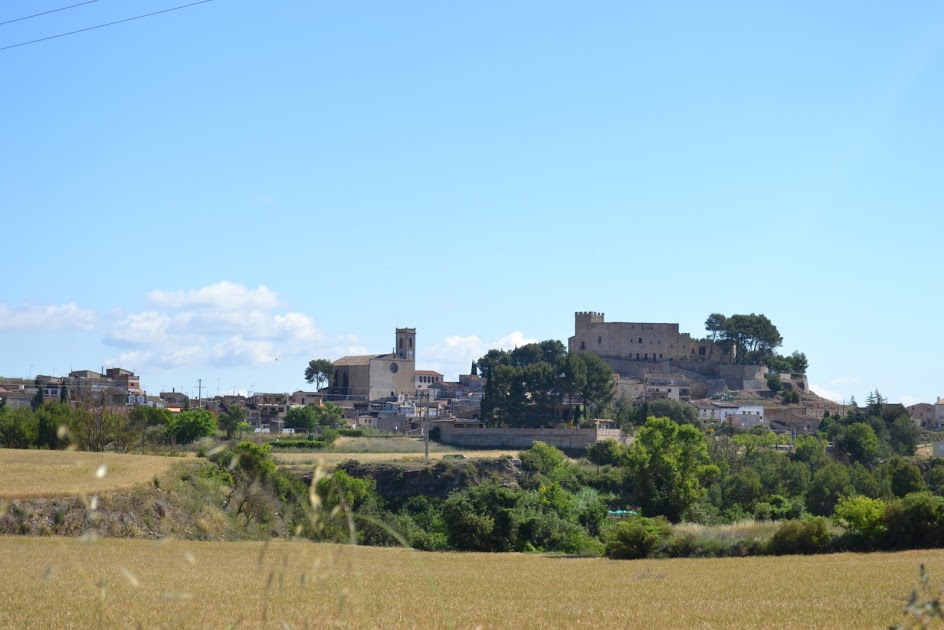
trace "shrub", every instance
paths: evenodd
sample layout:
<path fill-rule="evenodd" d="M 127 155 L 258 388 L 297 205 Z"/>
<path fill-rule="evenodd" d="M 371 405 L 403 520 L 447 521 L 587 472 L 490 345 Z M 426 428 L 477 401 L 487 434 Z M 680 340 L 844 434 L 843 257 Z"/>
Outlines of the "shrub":
<path fill-rule="evenodd" d="M 651 518 L 637 517 L 630 520 L 618 523 L 606 531 L 606 556 L 615 559 L 639 559 L 647 557 L 659 543 L 670 535 L 672 529 L 664 517 Z"/>
<path fill-rule="evenodd" d="M 869 540 L 873 540 L 884 531 L 885 527 L 884 521 L 886 505 L 882 500 L 869 498 L 864 496 L 844 497 L 836 506 L 834 514 L 834 519 L 852 534 Z"/>
<path fill-rule="evenodd" d="M 887 542 L 890 547 L 909 549 L 922 548 L 931 548 L 944 546 L 944 499 L 925 491 L 908 494 L 903 498 L 895 501 L 888 506 L 885 516 L 885 525 L 887 529 Z"/>
<path fill-rule="evenodd" d="M 768 551 L 775 555 L 800 554 L 813 554 L 822 552 L 831 538 L 828 526 L 828 521 L 822 517 L 817 517 L 808 520 L 800 521 L 793 520 L 784 522 L 773 535 L 768 545 Z"/>

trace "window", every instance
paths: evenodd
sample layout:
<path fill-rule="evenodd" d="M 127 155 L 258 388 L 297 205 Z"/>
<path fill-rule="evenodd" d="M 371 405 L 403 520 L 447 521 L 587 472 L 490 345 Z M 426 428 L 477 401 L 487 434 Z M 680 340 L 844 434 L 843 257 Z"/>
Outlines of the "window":
<path fill-rule="evenodd" d="M 598 344 L 602 344 L 602 336 L 598 336 Z"/>
<path fill-rule="evenodd" d="M 643 343 L 643 339 L 641 338 L 642 337 L 638 338 L 638 343 L 642 344 Z"/>
<path fill-rule="evenodd" d="M 585 342 L 581 342 L 580 346 L 580 350 L 585 350 Z"/>

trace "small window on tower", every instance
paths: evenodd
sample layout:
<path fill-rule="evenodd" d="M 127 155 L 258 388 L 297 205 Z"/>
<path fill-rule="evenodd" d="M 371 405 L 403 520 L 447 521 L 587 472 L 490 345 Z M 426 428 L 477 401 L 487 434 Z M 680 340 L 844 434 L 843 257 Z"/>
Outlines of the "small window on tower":
<path fill-rule="evenodd" d="M 598 336 L 598 344 L 601 344 L 602 342 L 602 336 Z"/>

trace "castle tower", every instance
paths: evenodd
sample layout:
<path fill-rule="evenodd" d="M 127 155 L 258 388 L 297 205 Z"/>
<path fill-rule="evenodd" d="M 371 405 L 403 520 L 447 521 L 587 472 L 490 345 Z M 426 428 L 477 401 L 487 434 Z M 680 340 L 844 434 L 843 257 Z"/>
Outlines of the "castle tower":
<path fill-rule="evenodd" d="M 416 328 L 396 328 L 395 352 L 396 356 L 399 360 L 415 361 Z"/>

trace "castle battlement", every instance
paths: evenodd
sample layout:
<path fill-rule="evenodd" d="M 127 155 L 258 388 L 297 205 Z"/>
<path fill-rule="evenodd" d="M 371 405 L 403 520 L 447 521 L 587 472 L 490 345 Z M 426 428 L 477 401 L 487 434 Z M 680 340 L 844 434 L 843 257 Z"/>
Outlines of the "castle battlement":
<path fill-rule="evenodd" d="M 587 312 L 575 312 L 575 318 L 577 325 L 586 324 L 604 323 L 605 313 L 600 312 L 585 311 Z"/>

